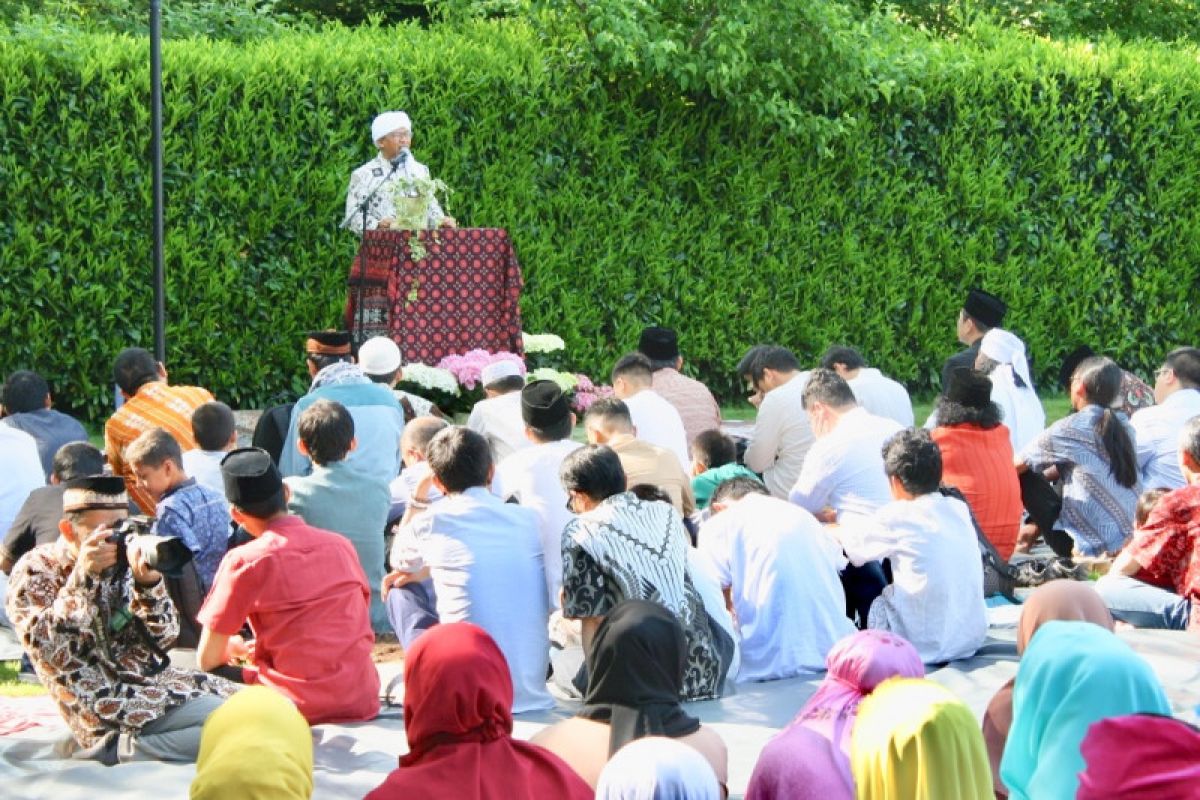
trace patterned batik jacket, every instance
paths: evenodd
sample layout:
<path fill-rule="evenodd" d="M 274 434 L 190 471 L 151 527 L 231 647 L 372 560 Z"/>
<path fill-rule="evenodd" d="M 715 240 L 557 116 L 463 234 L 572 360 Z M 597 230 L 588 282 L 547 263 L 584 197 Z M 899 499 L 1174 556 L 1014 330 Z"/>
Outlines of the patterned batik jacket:
<path fill-rule="evenodd" d="M 147 723 L 163 716 L 166 712 L 204 694 L 228 696 L 238 688 L 230 682 L 206 673 L 170 667 L 154 674 L 157 655 L 138 632 L 134 619 L 140 619 L 160 649 L 168 649 L 179 632 L 178 617 L 162 581 L 149 588 L 137 587 L 127 571 L 122 580 L 95 577 L 76 564 L 77 558 L 64 539 L 32 549 L 14 568 L 7 591 L 7 611 L 42 684 L 46 687 L 81 747 L 91 747 L 113 733 L 135 734 Z"/>

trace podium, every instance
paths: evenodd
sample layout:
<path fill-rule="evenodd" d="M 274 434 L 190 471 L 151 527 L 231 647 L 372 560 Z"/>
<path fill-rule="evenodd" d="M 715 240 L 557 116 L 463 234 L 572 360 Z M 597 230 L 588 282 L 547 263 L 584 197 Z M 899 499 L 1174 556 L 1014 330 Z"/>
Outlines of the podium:
<path fill-rule="evenodd" d="M 349 271 L 347 282 L 346 324 L 356 344 L 376 335 L 390 336 L 400 348 L 405 363 L 437 364 L 444 356 L 476 349 L 522 353 L 519 300 L 523 282 L 520 267 L 506 230 L 493 228 L 462 228 L 414 231 L 367 231 Z M 362 315 L 357 308 L 360 278 L 362 282 Z"/>

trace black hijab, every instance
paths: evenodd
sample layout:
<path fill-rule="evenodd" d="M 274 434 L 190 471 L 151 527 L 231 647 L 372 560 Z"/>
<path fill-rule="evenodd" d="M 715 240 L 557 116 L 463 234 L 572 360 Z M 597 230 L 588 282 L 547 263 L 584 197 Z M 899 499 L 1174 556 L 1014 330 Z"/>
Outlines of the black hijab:
<path fill-rule="evenodd" d="M 626 600 L 617 605 L 600 624 L 587 657 L 588 684 L 580 717 L 610 725 L 609 754 L 614 754 L 625 744 L 635 739 L 655 735 L 677 738 L 696 732 L 700 727 L 699 720 L 688 715 L 679 704 L 686 661 L 686 638 L 681 624 L 669 610 L 659 604 L 642 600 Z"/>

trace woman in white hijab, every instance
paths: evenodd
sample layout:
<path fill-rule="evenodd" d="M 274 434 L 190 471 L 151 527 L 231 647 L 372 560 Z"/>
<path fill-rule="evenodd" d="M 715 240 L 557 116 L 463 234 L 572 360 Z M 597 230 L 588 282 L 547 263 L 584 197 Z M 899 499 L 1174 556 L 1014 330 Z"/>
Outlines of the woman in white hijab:
<path fill-rule="evenodd" d="M 715 774 L 708 762 L 697 750 L 674 739 L 663 737 L 644 737 L 627 744 L 616 753 L 602 771 L 596 790 L 596 800 L 721 800 L 722 793 Z"/>
<path fill-rule="evenodd" d="M 1025 346 L 1021 339 L 1005 329 L 993 328 L 982 337 L 975 367 L 989 376 L 992 382 L 991 400 L 999 406 L 1003 415 L 1003 422 L 1009 429 L 1014 452 L 1018 452 L 1045 429 L 1045 413 L 1034 387 L 1027 360 Z"/>

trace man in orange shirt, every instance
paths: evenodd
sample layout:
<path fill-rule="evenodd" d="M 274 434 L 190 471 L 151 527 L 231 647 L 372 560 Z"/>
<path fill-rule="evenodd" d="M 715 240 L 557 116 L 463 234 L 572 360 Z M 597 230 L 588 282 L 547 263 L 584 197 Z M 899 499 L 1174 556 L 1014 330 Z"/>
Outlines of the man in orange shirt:
<path fill-rule="evenodd" d="M 165 429 L 179 444 L 183 451 L 196 448 L 190 418 L 197 407 L 215 399 L 211 393 L 200 387 L 168 386 L 165 367 L 143 348 L 127 348 L 120 353 L 114 363 L 114 379 L 126 402 L 105 424 L 105 450 L 114 475 L 124 478 L 129 496 L 145 514 L 154 515 L 155 501 L 139 487 L 131 466 L 124 459 L 125 450 L 142 432 L 155 428 Z"/>

